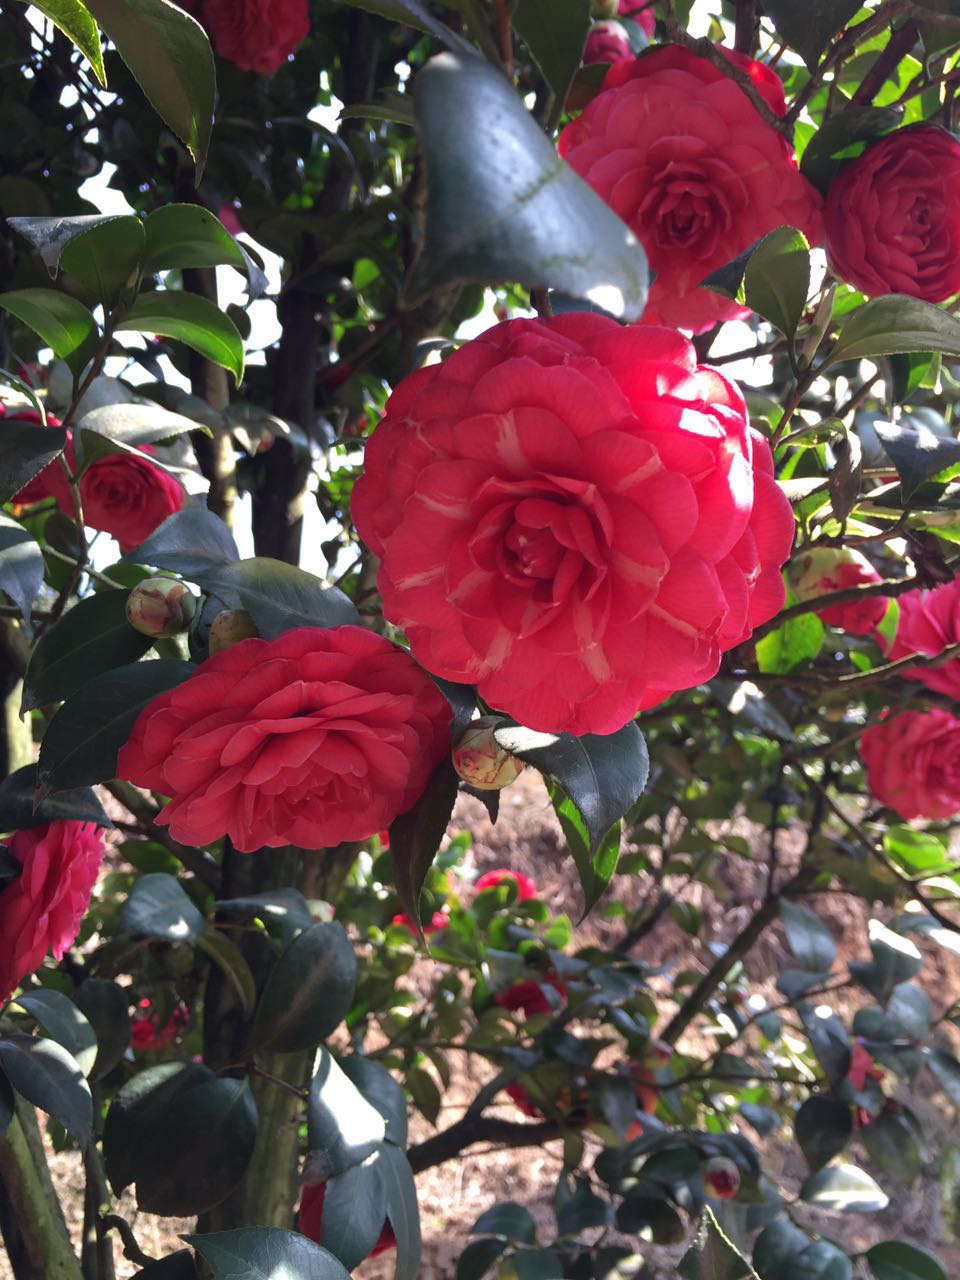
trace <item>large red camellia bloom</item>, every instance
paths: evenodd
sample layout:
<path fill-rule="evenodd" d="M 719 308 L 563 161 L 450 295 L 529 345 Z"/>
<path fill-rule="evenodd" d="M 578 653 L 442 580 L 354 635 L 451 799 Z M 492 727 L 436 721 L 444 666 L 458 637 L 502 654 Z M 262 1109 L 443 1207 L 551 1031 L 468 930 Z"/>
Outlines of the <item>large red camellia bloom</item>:
<path fill-rule="evenodd" d="M 936 708 L 926 711 L 909 711 L 891 718 L 867 730 L 861 740 L 861 754 L 867 768 L 867 778 L 870 791 L 883 804 L 893 809 L 903 818 L 946 819 L 960 813 L 960 720 L 945 710 Z"/>
<path fill-rule="evenodd" d="M 435 765 L 450 749 L 450 705 L 405 651 L 361 627 L 345 626 L 327 629 L 304 627 L 286 632 L 274 640 L 246 639 L 206 660 L 186 682 L 154 699 L 140 714 L 118 760 L 117 776 L 172 797 L 156 819 L 180 842 L 198 846 L 228 835 L 240 852 L 291 844 L 312 850 L 367 837 L 388 825 L 418 799 Z"/>
<path fill-rule="evenodd" d="M 485 702 L 538 730 L 607 733 L 620 728 L 639 709 L 715 675 L 721 655 L 780 609 L 785 595 L 779 568 L 790 553 L 793 525 L 789 506 L 774 480 L 769 446 L 750 427 L 741 393 L 718 372 L 697 365 L 693 345 L 679 333 L 659 328 L 625 327 L 595 314 L 572 313 L 545 320 L 513 320 L 494 327 L 439 364 L 420 370 L 400 383 L 367 447 L 364 473 L 354 489 L 353 515 L 360 534 L 381 560 L 379 579 L 386 615 L 404 629 L 414 652 L 428 669 L 451 680 L 477 684 Z"/>
<path fill-rule="evenodd" d="M 4 844 L 23 868 L 20 874 L 0 891 L 0 1003 L 4 1002 L 27 975 L 37 970 L 49 951 L 58 961 L 75 939 L 101 865 L 104 848 L 102 832 L 94 823 L 59 821 L 16 832 Z"/>
<path fill-rule="evenodd" d="M 870 296 L 901 292 L 936 304 L 960 291 L 960 143 L 947 130 L 928 125 L 899 130 L 873 144 L 859 157 L 843 167 L 828 191 L 825 214 L 827 252 L 832 269 L 842 278 Z"/>
<path fill-rule="evenodd" d="M 656 276 L 643 318 L 646 323 L 671 325 L 700 332 L 717 322 L 746 314 L 737 304 L 697 285 L 769 231 L 786 224 L 800 228 L 813 245 L 822 239 L 821 198 L 798 170 L 794 155 L 783 135 L 763 120 L 744 92 L 719 69 L 682 46 L 664 45 L 612 65 L 598 94 L 559 137 L 560 154 L 632 229 L 644 247 Z M 720 48 L 729 61 L 748 74 L 773 113 L 785 114 L 783 86 L 772 70 L 734 51 Z"/>
<path fill-rule="evenodd" d="M 948 647 L 960 641 L 960 578 L 931 590 L 917 589 L 899 597 L 899 614 L 895 636 L 887 655 L 890 660 L 898 660 L 913 654 L 935 657 Z M 916 680 L 932 690 L 960 700 L 960 658 L 952 658 L 937 666 L 921 667 L 900 672 L 902 678 Z"/>
<path fill-rule="evenodd" d="M 209 31 L 216 53 L 243 70 L 269 75 L 275 73 L 309 32 L 308 0 L 204 0 L 200 18 Z"/>

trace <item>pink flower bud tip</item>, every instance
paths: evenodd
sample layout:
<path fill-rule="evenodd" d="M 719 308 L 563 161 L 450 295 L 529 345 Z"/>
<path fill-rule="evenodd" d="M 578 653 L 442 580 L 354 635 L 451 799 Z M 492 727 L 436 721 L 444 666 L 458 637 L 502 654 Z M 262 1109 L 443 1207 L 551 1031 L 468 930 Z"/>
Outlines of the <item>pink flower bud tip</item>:
<path fill-rule="evenodd" d="M 494 730 L 505 722 L 502 718 L 491 716 L 478 718 L 472 722 L 454 749 L 452 755 L 455 770 L 462 779 L 475 789 L 485 791 L 499 790 L 515 781 L 524 768 L 524 762 L 506 751 L 494 738 Z"/>
<path fill-rule="evenodd" d="M 193 617 L 197 602 L 196 598 L 184 584 L 170 577 L 155 577 L 143 580 L 132 589 L 128 597 L 125 611 L 128 622 L 135 630 L 144 635 L 156 638 L 170 636 L 186 631 Z"/>

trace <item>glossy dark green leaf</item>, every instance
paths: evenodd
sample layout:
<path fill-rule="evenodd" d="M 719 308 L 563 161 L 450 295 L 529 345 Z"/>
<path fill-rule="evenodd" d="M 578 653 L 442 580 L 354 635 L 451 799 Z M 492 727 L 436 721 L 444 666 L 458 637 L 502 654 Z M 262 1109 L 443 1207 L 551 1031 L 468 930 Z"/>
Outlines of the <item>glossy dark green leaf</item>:
<path fill-rule="evenodd" d="M 797 5 L 796 0 L 764 0 L 764 9 L 780 37 L 799 53 L 808 67 L 814 68 L 832 36 L 854 17 L 860 8 L 860 0 L 805 0 L 804 5 Z"/>
<path fill-rule="evenodd" d="M 946 1273 L 936 1258 L 925 1250 L 902 1241 L 885 1241 L 868 1249 L 865 1256 L 874 1280 L 948 1280 Z"/>
<path fill-rule="evenodd" d="M 927 1048 L 925 1052 L 925 1061 L 935 1079 L 956 1109 L 960 1110 L 960 1064 L 955 1057 L 942 1050 Z"/>
<path fill-rule="evenodd" d="M 411 809 L 394 820 L 389 832 L 394 881 L 402 910 L 419 926 L 420 920 L 420 895 L 426 875 L 436 855 L 450 819 L 458 791 L 458 777 L 449 758 L 445 758 L 436 768 L 420 798 Z"/>
<path fill-rule="evenodd" d="M 960 463 L 960 441 L 936 434 L 920 420 L 905 415 L 898 423 L 877 419 L 872 423 L 884 449 L 897 470 L 904 499 L 910 498 L 919 486 L 939 473 Z"/>
<path fill-rule="evenodd" d="M 218 563 L 195 573 L 195 579 L 204 590 L 222 600 L 226 608 L 245 608 L 253 618 L 262 637 L 271 639 L 290 629 L 301 626 L 327 627 L 360 624 L 356 608 L 346 595 L 336 588 L 327 586 L 316 576 L 294 566 L 266 557 L 258 557 L 227 564 Z"/>
<path fill-rule="evenodd" d="M 802 172 L 825 196 L 831 183 L 844 162 L 840 155 L 854 143 L 878 137 L 897 127 L 903 116 L 903 109 L 899 107 L 848 106 L 832 114 L 816 131 L 804 152 L 800 168 Z"/>
<path fill-rule="evenodd" d="M 589 0 L 519 0 L 513 12 L 514 29 L 527 46 L 544 79 L 560 105 L 564 102 L 569 86 L 580 63 L 589 26 L 591 14 Z"/>
<path fill-rule="evenodd" d="M 133 662 L 144 655 L 154 642 L 137 631 L 127 621 L 125 610 L 128 590 L 110 589 L 86 597 L 66 612 L 57 623 L 44 632 L 30 658 L 25 675 L 22 708 L 26 710 L 66 699 L 89 682 L 90 678 Z"/>
<path fill-rule="evenodd" d="M 785 225 L 769 232 L 732 260 L 706 278 L 705 286 L 749 307 L 792 339 L 800 321 L 809 291 L 810 277 L 809 246 L 801 231 Z"/>
<path fill-rule="evenodd" d="M 254 1227 L 201 1235 L 186 1235 L 181 1237 L 198 1252 L 207 1264 L 214 1280 L 282 1280 L 309 1276 L 311 1280 L 350 1280 L 349 1274 L 330 1253 L 298 1233 L 274 1228 Z"/>
<path fill-rule="evenodd" d="M 0 502 L 7 502 L 50 463 L 62 453 L 66 444 L 67 434 L 65 430 L 55 427 L 44 427 L 9 415 L 0 420 Z"/>
<path fill-rule="evenodd" d="M 112 826 L 95 793 L 88 788 L 61 792 L 54 796 L 38 798 L 38 765 L 31 764 L 13 772 L 0 783 L 0 832 L 25 829 L 57 821 L 72 821 L 91 822 L 104 827 Z"/>
<path fill-rule="evenodd" d="M 341 0 L 351 7 L 364 10 L 405 26 L 409 26 L 432 35 L 448 48 L 465 49 L 470 47 L 448 27 L 441 23 L 417 0 Z"/>
<path fill-rule="evenodd" d="M 192 580 L 197 580 L 200 573 L 239 561 L 239 551 L 227 525 L 205 506 L 185 509 L 170 516 L 136 549 L 123 557 L 124 561 L 170 570 Z"/>
<path fill-rule="evenodd" d="M 798 1002 L 795 1007 L 810 1041 L 811 1046 L 829 1081 L 834 1086 L 846 1077 L 849 1069 L 850 1057 L 849 1039 L 844 1024 L 835 1013 L 827 1012 L 824 1006 Z"/>
<path fill-rule="evenodd" d="M 132 1280 L 198 1280 L 199 1274 L 193 1253 L 186 1249 L 181 1249 L 149 1264 L 133 1276 Z"/>
<path fill-rule="evenodd" d="M 128 1047 L 131 1034 L 128 993 L 116 982 L 107 979 L 87 978 L 79 985 L 73 999 L 95 1031 L 98 1054 L 88 1078 L 96 1081 L 103 1078 L 120 1062 Z"/>
<path fill-rule="evenodd" d="M 873 1213 L 884 1209 L 889 1202 L 888 1198 L 875 1181 L 864 1171 L 851 1164 L 837 1164 L 828 1166 L 809 1176 L 802 1185 L 799 1194 L 801 1199 L 822 1209 L 834 1212 L 857 1213 Z"/>
<path fill-rule="evenodd" d="M 960 357 L 960 319 L 935 305 L 906 295 L 892 294 L 872 299 L 850 313 L 845 319 L 835 346 L 829 353 L 824 367 L 848 360 L 870 358 L 904 352 L 937 352 L 954 357 Z"/>
<path fill-rule="evenodd" d="M 821 918 L 807 907 L 783 899 L 780 903 L 780 915 L 791 951 L 801 967 L 809 971 L 825 974 L 831 969 L 836 957 L 836 944 L 829 928 Z"/>
<path fill-rule="evenodd" d="M 101 86 L 106 87 L 107 83 L 104 68 L 99 31 L 86 5 L 79 0 L 29 0 L 32 4 L 49 18 L 71 41 L 80 51 L 89 63 Z"/>
<path fill-rule="evenodd" d="M 494 1264 L 507 1249 L 507 1241 L 494 1237 L 470 1242 L 463 1251 L 457 1262 L 456 1280 L 484 1280 Z"/>
<path fill-rule="evenodd" d="M 39 545 L 25 528 L 6 514 L 0 512 L 0 592 L 5 593 L 19 610 L 24 620 L 29 622 L 33 602 L 36 598 L 43 584 L 44 572 L 44 560 Z"/>
<path fill-rule="evenodd" d="M 196 941 L 198 948 L 206 953 L 223 972 L 234 989 L 244 1012 L 247 1016 L 252 1013 L 256 1000 L 256 985 L 250 966 L 237 945 L 223 933 L 213 929 L 207 928 L 197 936 Z"/>
<path fill-rule="evenodd" d="M 98 332 L 96 322 L 92 314 L 83 304 L 66 294 L 43 288 L 29 288 L 0 294 L 0 306 L 35 332 L 53 351 L 56 356 L 66 359 L 85 349 Z"/>
<path fill-rule="evenodd" d="M 89 1138 L 93 1116 L 91 1092 L 80 1067 L 70 1053 L 53 1040 L 18 1034 L 13 1034 L 0 1041 L 0 1069 L 16 1092 L 57 1121 L 82 1144 Z"/>
<path fill-rule="evenodd" d="M 196 184 L 200 182 L 205 163 L 212 125 L 216 84 L 214 59 L 208 38 L 202 26 L 177 5 L 161 0 L 86 0 L 87 6 L 103 31 L 116 46 L 119 53 L 158 115 L 186 146 L 196 164 Z"/>
<path fill-rule="evenodd" d="M 537 1229 L 535 1220 L 529 1210 L 519 1204 L 512 1202 L 503 1202 L 494 1205 L 483 1213 L 474 1223 L 470 1231 L 470 1235 L 495 1235 L 519 1244 L 534 1246 L 537 1239 Z"/>
<path fill-rule="evenodd" d="M 149 215 L 145 224 L 146 243 L 142 266 L 144 273 L 176 268 L 230 265 L 247 274 L 251 299 L 262 296 L 267 287 L 266 277 L 243 247 L 227 230 L 214 214 L 202 206 L 185 203 L 163 205 Z"/>
<path fill-rule="evenodd" d="M 381 1149 L 379 1163 L 381 1177 L 386 1191 L 387 1213 L 397 1241 L 395 1280 L 414 1280 L 419 1273 L 422 1253 L 422 1244 L 418 1202 L 414 1177 L 405 1152 L 388 1141 Z"/>
<path fill-rule="evenodd" d="M 792 1222 L 785 1213 L 776 1218 L 761 1231 L 754 1245 L 752 1257 L 753 1265 L 764 1279 L 789 1275 L 788 1268 L 793 1259 L 801 1255 L 811 1242 L 809 1237 Z"/>
<path fill-rule="evenodd" d="M 4 1135 L 12 1122 L 15 1114 L 16 1101 L 14 1091 L 1 1068 L 0 1070 L 0 1138 Z"/>
<path fill-rule="evenodd" d="M 94 1029 L 76 1004 L 61 992 L 54 989 L 37 989 L 16 996 L 16 1003 L 28 1012 L 47 1034 L 71 1055 L 85 1076 L 89 1077 L 97 1056 L 97 1042 Z"/>
<path fill-rule="evenodd" d="M 558 1255 L 551 1250 L 542 1249 L 520 1251 L 513 1256 L 512 1262 L 516 1280 L 559 1280 L 563 1273 L 563 1265 Z"/>
<path fill-rule="evenodd" d="M 64 703 L 49 724 L 41 746 L 39 760 L 41 793 L 45 795 L 108 780 L 115 776 L 118 752 L 128 739 L 136 718 L 153 698 L 183 682 L 195 669 L 191 663 L 162 659 L 136 663 L 106 672 L 96 677 Z"/>
<path fill-rule="evenodd" d="M 740 1253 L 721 1229 L 710 1207 L 705 1206 L 693 1244 L 679 1263 L 678 1274 L 685 1280 L 760 1280 L 751 1265 Z"/>
<path fill-rule="evenodd" d="M 413 1103 L 431 1125 L 436 1125 L 442 1103 L 441 1093 L 433 1076 L 424 1069 L 416 1066 L 409 1069 L 406 1075 L 405 1082 Z"/>
<path fill-rule="evenodd" d="M 536 767 L 557 782 L 575 804 L 587 828 L 592 851 L 596 851 L 603 836 L 639 799 L 646 784 L 649 768 L 649 757 L 643 736 L 636 724 L 630 722 L 617 732 L 607 735 L 544 734 L 518 726 L 505 725 L 495 729 L 495 737 L 501 746 Z"/>
<path fill-rule="evenodd" d="M 316 924 L 300 933 L 278 958 L 269 974 L 257 1007 L 252 1033 L 252 1041 L 256 1048 L 282 1052 L 294 1052 L 318 1046 L 344 1019 L 352 1006 L 357 970 L 356 954 L 343 928 L 338 922 Z"/>
<path fill-rule="evenodd" d="M 234 899 L 218 900 L 215 904 L 217 911 L 231 918 L 249 921 L 260 921 L 268 932 L 277 934 L 286 946 L 300 933 L 313 925 L 314 921 L 308 903 L 300 892 L 292 888 L 280 888 L 267 893 Z"/>
<path fill-rule="evenodd" d="M 853 1133 L 853 1117 L 850 1105 L 835 1098 L 823 1095 L 812 1095 L 801 1105 L 794 1119 L 795 1135 L 811 1172 L 815 1172 L 844 1150 Z"/>
<path fill-rule="evenodd" d="M 149 1212 L 173 1216 L 187 1216 L 204 1211 L 226 1197 L 239 1182 L 252 1156 L 257 1126 L 257 1113 L 247 1081 L 217 1076 L 208 1068 L 197 1063 L 166 1062 L 134 1076 L 116 1093 L 104 1125 L 103 1146 L 107 1175 L 116 1194 L 135 1182 L 138 1206 Z"/>
<path fill-rule="evenodd" d="M 923 957 L 913 942 L 883 925 L 878 920 L 870 920 L 868 927 L 870 946 L 873 958 L 871 962 L 850 962 L 850 972 L 871 992 L 880 1004 L 885 1004 L 896 986 L 916 976 L 923 966 Z"/>
<path fill-rule="evenodd" d="M 106 405 L 89 411 L 77 422 L 76 427 L 81 432 L 92 432 L 133 448 L 139 448 L 146 444 L 169 439 L 195 431 L 204 429 L 191 419 L 157 405 L 131 404 Z M 177 515 L 187 515 L 192 508 Z"/>
<path fill-rule="evenodd" d="M 87 214 L 76 216 L 21 216 L 9 218 L 9 224 L 32 245 L 39 254 L 51 277 L 55 278 L 58 272 L 60 256 L 63 250 L 73 238 L 99 226 L 104 225 L 123 215 L 113 214 Z"/>
<path fill-rule="evenodd" d="M 912 1184 L 920 1173 L 923 1163 L 923 1154 L 918 1127 L 908 1111 L 897 1112 L 884 1110 L 860 1131 L 859 1136 L 870 1160 L 875 1167 L 904 1184 Z"/>
<path fill-rule="evenodd" d="M 402 1087 L 385 1068 L 370 1059 L 360 1055 L 353 1055 L 341 1060 L 340 1065 L 343 1072 L 353 1083 L 362 1095 L 383 1117 L 386 1122 L 386 1139 L 403 1150 L 407 1145 L 407 1101 Z"/>
<path fill-rule="evenodd" d="M 140 218 L 130 215 L 116 217 L 106 222 L 101 222 L 69 240 L 60 253 L 60 267 L 67 272 L 98 302 L 111 308 L 126 289 L 136 287 L 144 244 L 144 227 Z"/>
<path fill-rule="evenodd" d="M 407 300 L 414 304 L 439 287 L 466 281 L 492 283 L 504 280 L 553 287 L 596 304 L 624 320 L 636 320 L 644 309 L 648 285 L 647 258 L 634 235 L 557 154 L 502 73 L 477 56 L 444 53 L 431 60 L 416 79 L 415 106 L 426 173 L 426 222 L 421 251 L 406 285 Z"/>
<path fill-rule="evenodd" d="M 764 636 L 756 644 L 757 663 L 761 672 L 775 674 L 785 674 L 818 656 L 826 635 L 823 622 L 813 613 L 791 618 L 780 627 Z"/>
<path fill-rule="evenodd" d="M 122 909 L 120 919 L 121 928 L 128 932 L 140 934 L 170 942 L 195 941 L 204 931 L 207 924 L 202 914 L 191 901 L 176 878 L 168 874 L 156 872 L 144 875 L 136 880 Z"/>
<path fill-rule="evenodd" d="M 208 299 L 195 294 L 174 290 L 165 290 L 140 295 L 115 327 L 118 332 L 133 332 L 155 334 L 179 340 L 209 360 L 233 373 L 238 385 L 242 382 L 244 363 L 243 340 L 233 320 Z"/>
<path fill-rule="evenodd" d="M 374 1154 L 362 1163 L 354 1164 L 326 1182 L 320 1244 L 336 1257 L 351 1271 L 368 1256 L 381 1233 L 386 1219 L 387 1205 L 386 1190 L 381 1176 L 379 1154 Z"/>
<path fill-rule="evenodd" d="M 311 1174 L 319 1179 L 329 1178 L 365 1160 L 379 1148 L 387 1134 L 384 1116 L 368 1101 L 325 1048 L 320 1051 L 315 1074 L 311 1082 L 307 1116 Z"/>

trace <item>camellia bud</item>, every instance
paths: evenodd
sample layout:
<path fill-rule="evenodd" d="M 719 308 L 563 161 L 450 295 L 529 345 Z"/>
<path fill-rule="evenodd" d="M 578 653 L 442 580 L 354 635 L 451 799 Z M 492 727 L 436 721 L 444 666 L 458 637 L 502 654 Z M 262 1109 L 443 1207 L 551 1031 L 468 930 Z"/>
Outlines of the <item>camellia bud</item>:
<path fill-rule="evenodd" d="M 701 1169 L 701 1180 L 705 1191 L 714 1198 L 724 1200 L 735 1197 L 740 1187 L 741 1180 L 739 1171 L 735 1163 L 727 1157 L 718 1156 L 706 1160 Z"/>
<path fill-rule="evenodd" d="M 208 643 L 209 653 L 213 655 L 234 645 L 243 640 L 260 636 L 252 615 L 245 610 L 236 610 L 225 610 L 217 614 L 210 627 Z"/>
<path fill-rule="evenodd" d="M 524 768 L 524 762 L 506 751 L 494 738 L 494 730 L 506 722 L 501 717 L 489 716 L 473 720 L 453 750 L 452 756 L 454 767 L 460 778 L 477 790 L 492 791 L 501 789 L 514 781 Z"/>
<path fill-rule="evenodd" d="M 821 548 L 815 547 L 796 557 L 787 569 L 787 581 L 801 603 L 824 595 L 849 588 L 874 585 L 882 581 L 881 576 L 862 554 L 851 548 Z M 818 615 L 824 623 L 857 635 L 869 634 L 881 621 L 887 609 L 887 600 L 880 596 L 869 596 L 863 600 L 828 606 L 818 611 Z"/>
<path fill-rule="evenodd" d="M 591 16 L 596 19 L 603 20 L 615 19 L 619 11 L 619 0 L 592 0 L 591 7 Z"/>
<path fill-rule="evenodd" d="M 131 589 L 125 607 L 126 617 L 130 625 L 141 634 L 155 638 L 170 636 L 187 631 L 196 608 L 197 599 L 181 581 L 167 577 L 153 577 L 142 581 Z"/>

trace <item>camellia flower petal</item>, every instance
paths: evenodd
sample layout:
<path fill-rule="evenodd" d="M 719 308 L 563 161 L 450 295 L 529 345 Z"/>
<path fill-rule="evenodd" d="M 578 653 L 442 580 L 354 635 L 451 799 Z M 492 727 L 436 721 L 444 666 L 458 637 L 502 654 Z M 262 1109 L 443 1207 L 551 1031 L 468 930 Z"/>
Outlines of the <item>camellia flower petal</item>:
<path fill-rule="evenodd" d="M 270 640 L 248 638 L 207 659 L 189 680 L 153 700 L 144 708 L 119 756 L 117 776 L 172 797 L 156 819 L 180 842 L 199 846 L 227 835 L 240 852 L 291 844 L 312 850 L 370 837 L 416 802 L 437 762 L 450 750 L 450 706 L 405 650 L 358 626 L 327 628 L 302 627 Z"/>
<path fill-rule="evenodd" d="M 26 976 L 35 971 L 49 952 L 58 961 L 76 937 L 98 875 L 104 851 L 103 833 L 93 822 L 59 821 L 16 832 L 6 840 L 6 847 L 23 868 L 20 874 L 0 891 L 0 1003 L 4 1002 Z"/>
<path fill-rule="evenodd" d="M 559 152 L 634 232 L 643 245 L 656 276 L 643 319 L 645 323 L 673 325 L 700 333 L 717 322 L 746 314 L 743 308 L 721 295 L 698 287 L 702 280 L 773 229 L 787 224 L 801 229 L 813 245 L 822 241 L 821 197 L 799 172 L 792 149 L 783 135 L 761 117 L 743 90 L 719 68 L 681 45 L 662 45 L 611 65 L 599 93 L 559 137 Z M 718 45 L 721 54 L 749 77 L 774 114 L 785 115 L 783 84 L 770 68 Z"/>
<path fill-rule="evenodd" d="M 935 657 L 960 640 L 960 578 L 931 590 L 918 588 L 899 597 L 899 613 L 896 632 L 887 655 L 890 660 L 898 660 L 913 654 Z M 902 678 L 915 680 L 930 689 L 960 700 L 960 658 L 952 658 L 936 666 L 916 668 L 899 672 Z"/>
<path fill-rule="evenodd" d="M 587 37 L 583 55 L 584 64 L 601 63 L 611 63 L 623 59 L 633 59 L 633 53 L 627 32 L 620 23 L 614 20 L 595 22 L 591 27 Z"/>
<path fill-rule="evenodd" d="M 497 1005 L 511 1012 L 521 1012 L 526 1016 L 552 1013 L 566 998 L 566 987 L 554 977 L 548 977 L 544 983 L 531 979 L 518 981 L 504 991 L 496 994 L 494 998 Z M 556 994 L 554 1003 L 547 993 L 546 987 L 551 987 Z"/>
<path fill-rule="evenodd" d="M 862 736 L 860 749 L 867 771 L 868 787 L 877 800 L 895 811 L 903 818 L 945 819 L 960 814 L 960 719 L 939 707 L 924 711 L 909 711 L 891 717 L 868 729 Z"/>
<path fill-rule="evenodd" d="M 619 324 L 598 314 L 571 313 L 544 320 L 513 320 L 495 326 L 439 364 L 420 370 L 400 383 L 367 447 L 364 473 L 354 489 L 352 511 L 359 533 L 381 560 L 378 580 L 387 617 L 402 627 L 416 656 L 432 673 L 477 686 L 486 704 L 539 731 L 610 734 L 641 709 L 716 675 L 722 652 L 738 644 L 783 605 L 781 569 L 792 543 L 793 521 L 788 503 L 774 480 L 770 446 L 750 427 L 741 392 L 717 371 L 697 365 L 693 345 L 675 330 Z"/>
<path fill-rule="evenodd" d="M 497 868 L 485 873 L 478 878 L 474 886 L 476 891 L 480 892 L 495 887 L 506 880 L 511 880 L 516 884 L 518 901 L 525 901 L 537 897 L 537 887 L 532 878 L 522 873 L 506 868 Z"/>
<path fill-rule="evenodd" d="M 310 30 L 308 0 L 204 0 L 200 16 L 209 31 L 216 53 L 242 70 L 270 76 L 281 67 Z"/>

